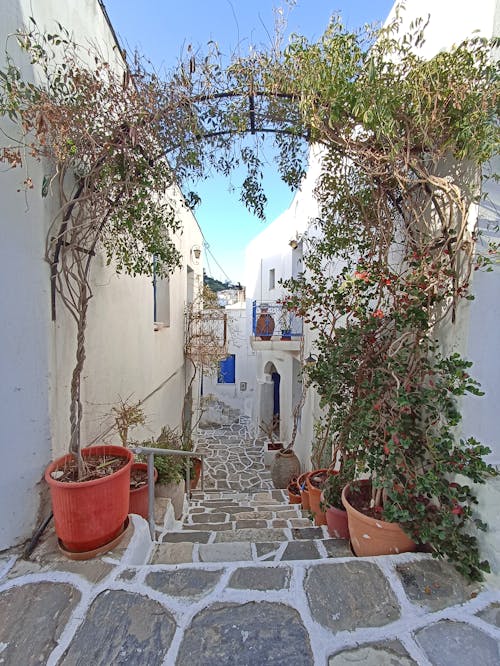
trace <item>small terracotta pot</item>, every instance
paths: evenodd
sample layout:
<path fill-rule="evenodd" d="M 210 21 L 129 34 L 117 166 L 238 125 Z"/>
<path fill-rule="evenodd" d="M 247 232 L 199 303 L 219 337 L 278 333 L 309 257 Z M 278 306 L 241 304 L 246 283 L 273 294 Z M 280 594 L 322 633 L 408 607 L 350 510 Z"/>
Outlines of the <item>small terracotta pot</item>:
<path fill-rule="evenodd" d="M 130 474 L 133 457 L 131 451 L 121 446 L 106 445 L 85 448 L 81 449 L 83 457 L 94 455 L 99 456 L 104 455 L 125 458 L 127 463 L 116 472 L 96 480 L 66 483 L 53 479 L 50 473 L 62 468 L 72 455 L 68 454 L 51 463 L 45 471 L 45 479 L 50 489 L 56 533 L 66 551 L 83 552 L 91 551 L 111 542 L 122 532 L 129 508 Z"/>
<path fill-rule="evenodd" d="M 297 481 L 293 481 L 289 483 L 287 490 L 288 490 L 289 502 L 291 504 L 301 504 L 301 496 L 298 485 Z"/>
<path fill-rule="evenodd" d="M 331 506 L 329 506 L 326 511 L 326 521 L 329 535 L 333 538 L 345 539 L 349 540 L 350 536 L 349 537 L 348 519 L 346 510 L 341 509 Z"/>
<path fill-rule="evenodd" d="M 317 487 L 311 483 L 310 478 L 316 475 L 325 475 L 325 480 L 329 470 L 325 469 L 313 470 L 307 476 L 306 481 L 309 493 L 310 509 L 314 517 L 314 521 L 317 526 L 325 525 L 327 524 L 325 511 L 321 507 L 321 502 L 322 488 Z"/>
<path fill-rule="evenodd" d="M 192 490 L 196 489 L 197 486 L 200 479 L 202 466 L 202 460 L 199 458 L 192 458 L 193 464 L 193 475 L 190 480 L 190 489 Z"/>
<path fill-rule="evenodd" d="M 369 517 L 355 509 L 349 502 L 349 484 L 342 491 L 342 502 L 347 512 L 349 531 L 352 549 L 357 556 L 367 556 L 397 554 L 407 552 L 414 552 L 417 547 L 416 543 L 410 539 L 397 523 L 390 523 L 382 520 Z M 370 479 L 356 482 L 363 485 L 371 485 Z"/>
<path fill-rule="evenodd" d="M 148 484 L 146 484 L 137 488 L 130 488 L 129 499 L 129 514 L 136 514 L 148 519 Z M 132 464 L 132 471 L 135 469 L 139 469 L 147 471 L 148 467 L 147 463 L 136 462 Z M 158 473 L 156 469 L 154 469 L 154 483 L 156 483 L 158 477 Z"/>
<path fill-rule="evenodd" d="M 309 493 L 307 487 L 306 480 L 309 473 L 310 472 L 306 472 L 298 477 L 298 482 L 300 490 L 302 509 L 305 510 L 310 510 L 310 504 Z"/>

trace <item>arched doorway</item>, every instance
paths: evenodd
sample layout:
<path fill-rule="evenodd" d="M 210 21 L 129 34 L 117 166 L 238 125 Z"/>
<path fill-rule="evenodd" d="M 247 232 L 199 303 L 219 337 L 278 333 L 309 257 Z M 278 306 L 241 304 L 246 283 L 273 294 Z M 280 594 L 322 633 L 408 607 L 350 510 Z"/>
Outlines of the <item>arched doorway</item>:
<path fill-rule="evenodd" d="M 280 427 L 280 388 L 281 376 L 273 362 L 267 362 L 264 368 L 264 380 L 261 386 L 259 410 L 259 422 L 272 425 L 277 437 L 279 437 Z"/>

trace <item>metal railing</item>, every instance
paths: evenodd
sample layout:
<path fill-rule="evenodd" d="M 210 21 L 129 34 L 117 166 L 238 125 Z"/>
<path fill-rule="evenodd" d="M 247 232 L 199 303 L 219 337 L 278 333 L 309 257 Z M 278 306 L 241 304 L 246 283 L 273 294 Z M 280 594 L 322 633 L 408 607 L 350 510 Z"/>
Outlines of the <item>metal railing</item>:
<path fill-rule="evenodd" d="M 154 455 L 167 456 L 175 456 L 189 458 L 199 458 L 201 461 L 201 490 L 204 491 L 204 454 L 191 451 L 182 451 L 177 449 L 169 450 L 171 449 L 135 446 L 129 448 L 134 454 L 147 456 L 148 488 L 148 521 L 151 538 L 154 542 L 155 529 L 154 508 Z M 186 465 L 186 488 L 189 500 L 191 496 L 190 479 L 190 465 Z"/>
<path fill-rule="evenodd" d="M 252 330 L 253 336 L 264 340 L 279 339 L 296 339 L 303 336 L 303 319 L 285 307 L 282 303 L 274 302 L 261 302 L 253 301 L 252 306 Z"/>

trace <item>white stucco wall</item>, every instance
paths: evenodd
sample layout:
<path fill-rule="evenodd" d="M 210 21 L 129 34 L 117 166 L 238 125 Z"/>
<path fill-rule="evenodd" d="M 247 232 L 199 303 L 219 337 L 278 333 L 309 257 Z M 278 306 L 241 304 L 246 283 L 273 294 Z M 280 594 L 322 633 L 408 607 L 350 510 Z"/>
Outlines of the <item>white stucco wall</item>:
<path fill-rule="evenodd" d="M 16 192 L 26 175 L 22 169 L 0 174 L 0 193 L 2 204 L 0 215 L 0 305 L 2 313 L 0 356 L 2 379 L 0 390 L 0 448 L 5 462 L 0 471 L 0 551 L 28 538 L 36 524 L 44 469 L 52 457 L 67 451 L 69 435 L 69 385 L 74 359 L 74 326 L 59 301 L 56 322 L 51 322 L 49 268 L 44 259 L 45 238 L 54 207 L 49 197 L 43 200 L 40 194 L 44 165 L 29 165 L 35 188 L 26 194 Z M 170 327 L 153 330 L 153 290 L 150 278 L 117 277 L 97 256 L 93 275 L 94 297 L 90 303 L 87 336 L 87 354 L 82 391 L 85 415 L 82 430 L 82 444 L 110 440 L 103 417 L 119 398 L 144 399 L 170 377 L 169 381 L 144 403 L 148 427 L 137 436 L 157 435 L 162 424 L 179 425 L 185 388 L 183 352 L 184 334 L 184 308 L 188 291 L 187 264 L 191 266 L 195 279 L 201 281 L 203 263 L 192 256 L 191 247 L 202 245 L 201 233 L 193 216 L 186 210 L 183 215 L 183 233 L 177 235 L 176 242 L 183 256 L 183 268 L 175 272 L 171 279 Z M 55 33 L 57 20 L 72 32 L 78 43 L 92 42 L 109 61 L 119 62 L 119 53 L 97 0 L 82 0 L 78 3 L 50 0 L 34 3 L 29 0 L 3 0 L 0 27 L 0 43 L 5 46 L 7 37 L 34 16 L 39 28 Z M 2 118 L 2 129 L 12 134 L 13 126 Z M 0 147 L 9 142 L 0 133 Z M 27 65 L 24 75 L 33 76 Z"/>

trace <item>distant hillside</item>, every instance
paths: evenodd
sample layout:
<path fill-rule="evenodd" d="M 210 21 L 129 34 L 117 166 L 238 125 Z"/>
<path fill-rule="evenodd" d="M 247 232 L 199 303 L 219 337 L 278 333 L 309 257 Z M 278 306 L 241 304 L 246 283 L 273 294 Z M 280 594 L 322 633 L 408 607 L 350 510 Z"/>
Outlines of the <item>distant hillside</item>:
<path fill-rule="evenodd" d="M 204 284 L 214 292 L 216 292 L 228 289 L 240 289 L 242 288 L 239 283 L 235 285 L 228 281 L 224 282 L 218 280 L 208 275 L 204 272 L 203 278 Z"/>

